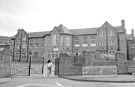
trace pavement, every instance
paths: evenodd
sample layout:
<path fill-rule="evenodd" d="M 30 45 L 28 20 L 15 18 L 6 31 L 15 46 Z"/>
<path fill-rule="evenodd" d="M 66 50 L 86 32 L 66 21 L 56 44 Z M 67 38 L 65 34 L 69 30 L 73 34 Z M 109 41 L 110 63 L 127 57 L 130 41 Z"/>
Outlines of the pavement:
<path fill-rule="evenodd" d="M 12 80 L 11 78 L 0 78 L 0 84 L 8 82 Z"/>
<path fill-rule="evenodd" d="M 92 82 L 103 82 L 116 83 L 135 83 L 135 75 L 102 75 L 96 76 L 85 75 L 81 76 L 59 76 L 66 79 L 68 79 L 78 81 Z"/>

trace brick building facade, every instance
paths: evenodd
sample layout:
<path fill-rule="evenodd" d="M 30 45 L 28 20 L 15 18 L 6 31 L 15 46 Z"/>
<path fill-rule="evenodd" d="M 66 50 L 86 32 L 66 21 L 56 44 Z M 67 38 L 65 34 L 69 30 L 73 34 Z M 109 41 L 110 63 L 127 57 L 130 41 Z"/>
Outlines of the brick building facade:
<path fill-rule="evenodd" d="M 123 19 L 120 26 L 113 26 L 107 22 L 106 22 L 100 27 L 92 28 L 74 29 L 69 29 L 67 28 L 63 25 L 62 24 L 56 27 L 54 27 L 52 31 L 38 32 L 27 32 L 24 30 L 22 29 L 17 31 L 19 32 L 13 37 L 12 38 L 13 56 L 13 60 L 22 61 L 28 61 L 29 55 L 30 57 L 29 53 L 30 51 L 32 53 L 32 57 L 35 58 L 44 57 L 46 60 L 49 59 L 53 60 L 58 57 L 60 53 L 66 53 L 70 55 L 80 55 L 85 51 L 91 51 L 92 53 L 92 58 L 95 58 L 96 53 L 97 53 L 101 54 L 99 56 L 100 59 L 104 58 L 104 56 L 109 55 L 114 56 L 117 50 L 125 53 L 126 55 L 127 51 L 127 37 L 125 26 L 125 22 Z"/>

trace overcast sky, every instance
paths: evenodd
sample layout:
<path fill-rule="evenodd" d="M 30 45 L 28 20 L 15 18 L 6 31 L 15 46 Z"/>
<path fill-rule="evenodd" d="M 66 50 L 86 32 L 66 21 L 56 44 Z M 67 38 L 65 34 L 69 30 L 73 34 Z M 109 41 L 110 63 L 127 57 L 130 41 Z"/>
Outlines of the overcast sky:
<path fill-rule="evenodd" d="M 111 25 L 116 26 L 117 26 L 121 25 L 121 21 L 123 18 L 126 22 L 126 28 L 128 33 L 130 33 L 130 29 L 135 28 L 135 1 L 133 0 L 0 0 L 0 35 L 8 36 L 12 36 L 16 34 L 18 29 L 22 28 L 28 32 L 45 31 L 50 31 L 52 30 L 54 26 L 59 26 L 57 25 L 62 24 L 66 26 L 67 28 L 72 29 L 82 28 L 99 27 L 106 21 L 108 21 Z"/>

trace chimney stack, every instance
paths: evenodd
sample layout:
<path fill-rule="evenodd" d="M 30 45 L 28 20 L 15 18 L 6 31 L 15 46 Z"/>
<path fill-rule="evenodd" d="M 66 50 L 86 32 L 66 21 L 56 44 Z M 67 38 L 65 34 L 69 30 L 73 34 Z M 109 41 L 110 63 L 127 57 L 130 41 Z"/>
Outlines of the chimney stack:
<path fill-rule="evenodd" d="M 19 33 L 21 29 L 18 29 L 18 31 Z"/>
<path fill-rule="evenodd" d="M 133 38 L 134 36 L 134 29 L 132 29 L 131 31 Z"/>
<path fill-rule="evenodd" d="M 125 20 L 123 18 L 121 21 L 121 27 L 122 25 L 125 29 Z"/>

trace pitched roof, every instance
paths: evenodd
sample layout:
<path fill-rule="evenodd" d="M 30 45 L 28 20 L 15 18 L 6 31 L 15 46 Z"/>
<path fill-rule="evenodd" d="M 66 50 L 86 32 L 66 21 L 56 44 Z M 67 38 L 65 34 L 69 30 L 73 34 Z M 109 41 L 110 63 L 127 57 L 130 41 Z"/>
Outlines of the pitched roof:
<path fill-rule="evenodd" d="M 67 27 L 66 27 L 62 24 L 60 24 L 57 28 L 60 30 L 62 30 L 62 33 L 68 34 L 72 34 Z"/>
<path fill-rule="evenodd" d="M 99 28 L 84 28 L 82 29 L 71 29 L 70 32 L 74 35 L 78 35 L 91 34 L 97 34 L 97 29 Z"/>
<path fill-rule="evenodd" d="M 4 36 L 0 36 L 0 40 L 5 40 L 9 41 L 10 39 L 10 37 Z"/>
<path fill-rule="evenodd" d="M 117 32 L 125 32 L 125 31 L 122 26 L 112 26 L 117 29 Z"/>
<path fill-rule="evenodd" d="M 43 37 L 45 35 L 50 34 L 50 31 L 44 31 L 40 32 L 33 32 L 29 33 L 29 36 L 30 38 L 35 37 Z"/>

